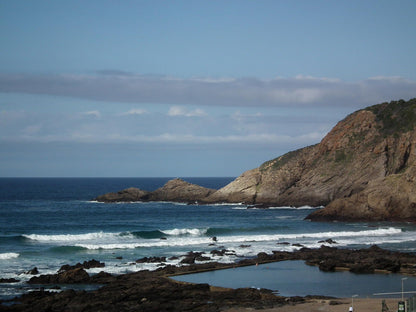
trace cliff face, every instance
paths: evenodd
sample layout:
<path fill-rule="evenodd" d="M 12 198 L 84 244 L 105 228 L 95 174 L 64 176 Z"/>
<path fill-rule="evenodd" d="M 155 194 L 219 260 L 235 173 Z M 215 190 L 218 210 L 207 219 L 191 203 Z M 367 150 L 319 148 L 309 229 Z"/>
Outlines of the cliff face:
<path fill-rule="evenodd" d="M 291 152 L 263 164 L 258 168 L 245 172 L 233 182 L 209 196 L 205 201 L 243 202 L 253 204 L 286 205 L 300 206 L 305 205 L 326 205 L 324 209 L 317 211 L 308 217 L 313 220 L 410 220 L 416 218 L 416 190 L 415 183 L 416 171 L 415 167 L 416 153 L 416 98 L 407 102 L 402 100 L 377 105 L 355 112 L 338 123 L 319 144 Z"/>

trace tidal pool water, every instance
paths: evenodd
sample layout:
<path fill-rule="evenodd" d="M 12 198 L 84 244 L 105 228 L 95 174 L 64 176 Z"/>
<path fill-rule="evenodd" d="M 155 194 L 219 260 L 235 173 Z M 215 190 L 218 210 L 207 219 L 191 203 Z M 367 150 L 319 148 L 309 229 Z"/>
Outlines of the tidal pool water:
<path fill-rule="evenodd" d="M 265 288 L 277 291 L 279 295 L 286 296 L 294 296 L 321 295 L 339 297 L 350 297 L 354 295 L 358 295 L 358 297 L 380 297 L 380 296 L 373 295 L 377 293 L 388 293 L 397 292 L 397 294 L 391 295 L 383 295 L 382 297 L 401 297 L 401 292 L 402 278 L 406 278 L 403 282 L 405 292 L 416 291 L 416 277 L 406 276 L 398 274 L 355 274 L 347 271 L 337 272 L 321 272 L 318 267 L 305 265 L 304 261 L 283 261 L 255 266 L 240 267 L 233 269 L 220 270 L 179 276 L 174 277 L 175 280 L 196 283 L 207 283 L 213 286 L 233 288 L 253 287 L 256 288 Z M 414 294 L 404 294 L 408 297 Z"/>

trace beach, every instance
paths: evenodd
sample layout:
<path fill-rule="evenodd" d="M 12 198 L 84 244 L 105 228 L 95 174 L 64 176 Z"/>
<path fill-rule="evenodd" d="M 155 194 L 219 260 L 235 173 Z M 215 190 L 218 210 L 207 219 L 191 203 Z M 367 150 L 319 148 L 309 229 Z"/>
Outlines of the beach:
<path fill-rule="evenodd" d="M 270 309 L 263 309 L 262 312 L 345 312 L 349 311 L 349 307 L 351 306 L 351 298 L 339 298 L 341 299 L 323 300 L 310 300 L 303 303 L 291 304 Z M 382 307 L 382 302 L 384 299 L 391 312 L 397 310 L 398 299 L 386 299 L 362 298 L 354 299 L 354 312 L 368 312 L 381 311 Z M 244 312 L 255 311 L 255 309 L 249 308 L 232 308 L 224 311 L 225 312 Z"/>

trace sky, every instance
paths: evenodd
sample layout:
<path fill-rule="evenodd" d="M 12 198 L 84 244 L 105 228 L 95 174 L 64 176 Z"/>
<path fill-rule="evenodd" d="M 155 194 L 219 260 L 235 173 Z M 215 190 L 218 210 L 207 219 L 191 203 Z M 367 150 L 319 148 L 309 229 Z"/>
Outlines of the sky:
<path fill-rule="evenodd" d="M 0 0 L 0 177 L 146 177 L 237 176 L 289 151 L 320 142 L 336 123 L 357 109 L 387 101 L 416 98 L 416 18 L 416 0 L 354 0 L 326 1 L 240 0 L 138 1 L 82 0 L 63 1 L 49 0 Z"/>

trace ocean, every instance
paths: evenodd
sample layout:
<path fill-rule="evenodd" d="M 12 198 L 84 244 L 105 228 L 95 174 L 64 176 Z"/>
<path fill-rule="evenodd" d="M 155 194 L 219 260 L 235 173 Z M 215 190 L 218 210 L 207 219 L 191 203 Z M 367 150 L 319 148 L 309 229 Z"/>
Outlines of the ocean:
<path fill-rule="evenodd" d="M 25 282 L 33 276 L 25 273 L 36 266 L 40 274 L 56 273 L 61 266 L 94 259 L 105 263 L 105 267 L 89 269 L 91 275 L 103 270 L 110 273 L 119 274 L 148 269 L 152 270 L 167 264 L 178 265 L 188 251 L 202 252 L 213 261 L 228 263 L 255 256 L 260 252 L 270 253 L 274 250 L 290 251 L 305 247 L 316 248 L 322 246 L 322 240 L 331 239 L 337 243 L 331 246 L 355 248 L 368 247 L 374 244 L 391 250 L 416 251 L 416 228 L 415 224 L 399 223 L 312 222 L 303 219 L 317 207 L 273 207 L 269 209 L 248 209 L 244 204 L 200 205 L 190 205 L 166 202 L 105 204 L 93 201 L 94 197 L 109 192 L 116 191 L 133 186 L 150 191 L 162 186 L 172 178 L 0 178 L 0 278 L 16 278 L 20 283 L 10 284 L 0 284 L 0 299 L 9 298 L 29 290 Z M 189 182 L 217 189 L 227 184 L 235 178 L 182 178 Z M 167 257 L 166 263 L 135 263 L 139 259 L 152 256 Z M 214 255 L 209 252 L 215 249 L 228 249 L 224 255 Z"/>

